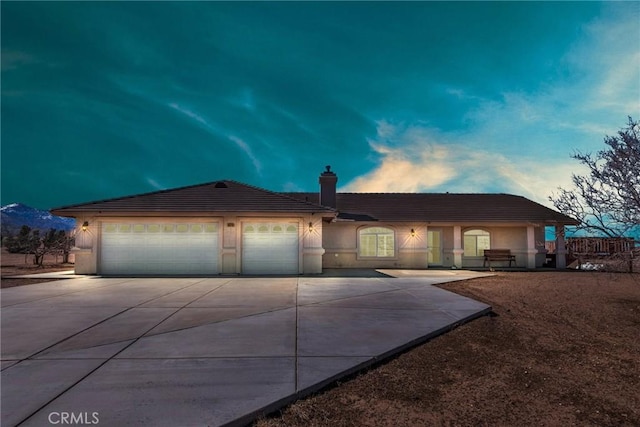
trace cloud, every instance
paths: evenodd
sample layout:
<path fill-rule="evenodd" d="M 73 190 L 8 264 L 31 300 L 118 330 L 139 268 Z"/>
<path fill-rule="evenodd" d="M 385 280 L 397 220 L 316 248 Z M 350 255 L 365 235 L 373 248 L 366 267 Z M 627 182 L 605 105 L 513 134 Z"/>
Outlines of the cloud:
<path fill-rule="evenodd" d="M 256 157 L 251 149 L 247 143 L 241 139 L 232 135 L 228 137 L 232 141 L 250 158 L 259 175 L 262 170 L 262 165 L 260 161 Z"/>
<path fill-rule="evenodd" d="M 410 192 L 423 191 L 437 187 L 455 176 L 455 170 L 447 161 L 448 152 L 445 146 L 433 142 L 428 130 L 418 127 L 397 127 L 386 121 L 379 121 L 377 128 L 378 140 L 369 140 L 369 146 L 383 159 L 378 167 L 369 173 L 356 179 L 345 186 L 342 191 L 367 192 Z"/>
<path fill-rule="evenodd" d="M 252 113 L 256 111 L 256 101 L 252 89 L 248 88 L 243 88 L 237 96 L 231 98 L 229 101 L 232 105 L 242 108 L 247 111 Z"/>
<path fill-rule="evenodd" d="M 8 70 L 15 69 L 23 65 L 33 64 L 38 62 L 33 56 L 25 52 L 10 50 L 2 50 L 1 55 L 1 70 L 4 71 Z"/>
<path fill-rule="evenodd" d="M 215 126 L 210 123 L 198 114 L 190 110 L 175 103 L 169 103 L 168 105 L 172 108 L 193 119 L 202 125 L 206 128 L 216 133 L 219 133 L 217 126 Z"/>
<path fill-rule="evenodd" d="M 218 125 L 200 115 L 192 110 L 174 103 L 169 103 L 168 106 L 176 110 L 197 122 L 204 127 L 207 131 L 216 136 L 225 138 L 235 144 L 251 161 L 255 168 L 257 173 L 260 175 L 262 171 L 262 164 L 253 152 L 250 146 L 242 139 L 228 132 Z"/>
<path fill-rule="evenodd" d="M 150 177 L 145 177 L 146 182 L 150 185 L 155 189 L 158 190 L 163 190 L 167 187 L 160 184 L 154 179 Z"/>
<path fill-rule="evenodd" d="M 566 186 L 570 184 L 571 171 L 577 168 L 567 162 L 551 163 L 541 163 L 536 159 L 515 159 L 496 153 L 480 149 L 469 149 L 470 144 L 465 140 L 456 141 L 453 137 L 418 126 L 394 125 L 383 120 L 378 127 L 378 139 L 369 141 L 372 148 L 380 157 L 379 165 L 370 172 L 348 183 L 339 191 L 366 192 L 419 192 L 423 191 L 442 192 L 502 192 L 522 195 L 548 205 L 547 198 L 558 185 Z"/>
<path fill-rule="evenodd" d="M 443 131 L 417 121 L 408 123 L 390 116 L 378 121 L 376 137 L 368 141 L 377 165 L 372 170 L 346 184 L 341 191 L 389 192 L 394 191 L 506 192 L 523 195 L 543 204 L 550 205 L 547 199 L 558 186 L 572 188 L 571 173 L 583 174 L 585 170 L 570 155 L 575 151 L 594 151 L 603 148 L 603 136 L 614 133 L 626 123 L 626 116 L 639 114 L 640 82 L 640 50 L 638 44 L 628 42 L 639 33 L 636 13 L 623 13 L 614 6 L 603 17 L 585 27 L 582 39 L 565 55 L 564 64 L 570 77 L 540 84 L 537 90 L 505 92 L 490 100 L 459 88 L 449 87 L 444 91 L 460 106 L 461 120 L 468 125 L 465 130 Z"/>
<path fill-rule="evenodd" d="M 589 91 L 585 95 L 582 104 L 585 110 L 600 110 L 611 108 L 626 110 L 629 114 L 638 112 L 640 91 L 640 52 L 638 19 L 640 15 L 640 7 L 637 2 L 621 3 L 606 3 L 602 17 L 588 24 L 585 28 L 586 42 L 575 46 L 566 56 L 566 60 L 585 75 L 584 80 Z"/>

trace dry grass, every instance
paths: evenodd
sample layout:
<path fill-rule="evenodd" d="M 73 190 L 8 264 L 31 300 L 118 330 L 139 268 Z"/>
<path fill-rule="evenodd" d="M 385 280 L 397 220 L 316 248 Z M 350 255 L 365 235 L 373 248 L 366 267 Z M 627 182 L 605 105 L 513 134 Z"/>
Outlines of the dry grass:
<path fill-rule="evenodd" d="M 1 274 L 0 287 L 5 288 L 45 282 L 52 281 L 52 279 L 30 279 L 16 278 L 15 276 L 69 270 L 73 270 L 75 264 L 64 264 L 60 262 L 60 259 L 50 255 L 46 255 L 42 266 L 33 265 L 33 256 L 29 255 L 8 253 L 5 248 L 2 247 L 0 263 L 1 264 L 0 271 Z"/>
<path fill-rule="evenodd" d="M 640 419 L 640 275 L 596 272 L 528 272 L 524 273 L 500 273 L 494 277 L 447 284 L 443 288 L 492 304 L 497 316 L 478 319 L 399 356 L 391 361 L 327 391 L 297 402 L 276 415 L 258 422 L 257 427 L 296 426 L 401 426 L 428 425 L 463 426 L 563 425 L 594 426 L 639 426 Z"/>

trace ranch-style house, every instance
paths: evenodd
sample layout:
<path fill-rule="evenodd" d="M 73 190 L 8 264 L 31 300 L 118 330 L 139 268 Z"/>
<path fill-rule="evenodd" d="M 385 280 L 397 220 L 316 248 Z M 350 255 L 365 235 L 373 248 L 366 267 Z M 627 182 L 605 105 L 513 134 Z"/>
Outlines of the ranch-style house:
<path fill-rule="evenodd" d="M 316 193 L 289 193 L 275 192 L 230 180 L 226 180 L 51 209 L 52 214 L 77 218 L 75 268 L 77 274 L 126 275 L 317 274 L 325 268 L 470 268 L 486 266 L 514 266 L 533 269 L 542 266 L 545 261 L 545 227 L 554 226 L 557 238 L 557 268 L 564 268 L 564 226 L 577 224 L 574 219 L 520 196 L 505 194 L 403 193 L 336 193 L 338 176 L 328 166 L 319 178 L 320 190 Z"/>

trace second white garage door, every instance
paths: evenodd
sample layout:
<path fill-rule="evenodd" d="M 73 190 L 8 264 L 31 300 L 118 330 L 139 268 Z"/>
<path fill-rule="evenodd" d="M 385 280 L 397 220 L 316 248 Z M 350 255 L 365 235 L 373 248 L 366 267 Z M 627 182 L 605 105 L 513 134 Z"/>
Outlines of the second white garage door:
<path fill-rule="evenodd" d="M 242 272 L 246 274 L 299 274 L 299 253 L 298 222 L 278 222 L 274 223 L 256 222 L 243 223 L 242 234 Z"/>
<path fill-rule="evenodd" d="M 142 222 L 103 223 L 100 248 L 100 273 L 116 275 L 142 274 L 147 275 L 198 275 L 218 273 L 219 241 L 218 237 L 219 231 L 218 223 L 146 223 Z"/>

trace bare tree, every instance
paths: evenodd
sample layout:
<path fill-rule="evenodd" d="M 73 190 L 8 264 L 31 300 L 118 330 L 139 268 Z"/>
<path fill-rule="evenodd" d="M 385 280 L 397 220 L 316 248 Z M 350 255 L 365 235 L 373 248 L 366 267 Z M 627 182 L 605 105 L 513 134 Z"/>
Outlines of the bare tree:
<path fill-rule="evenodd" d="M 28 255 L 33 255 L 33 263 L 39 266 L 43 265 L 45 255 L 50 254 L 56 256 L 56 264 L 58 260 L 58 256 L 62 256 L 62 263 L 68 263 L 71 249 L 75 243 L 75 233 L 62 230 L 50 229 L 47 233 L 41 234 L 40 230 L 30 228 L 29 226 L 23 225 L 17 235 L 7 237 L 5 242 L 8 252 L 13 253 L 21 253 L 25 254 L 25 263 L 27 263 Z"/>
<path fill-rule="evenodd" d="M 552 195 L 549 199 L 559 211 L 580 221 L 578 228 L 593 233 L 611 237 L 634 236 L 637 241 L 640 229 L 640 125 L 629 116 L 627 126 L 618 131 L 616 136 L 605 136 L 604 143 L 608 147 L 594 154 L 577 152 L 571 156 L 589 169 L 588 175 L 573 175 L 572 179 L 576 189 L 569 190 L 559 188 L 559 195 Z"/>
<path fill-rule="evenodd" d="M 58 260 L 58 256 L 62 256 L 62 263 L 69 263 L 69 258 L 71 251 L 71 249 L 75 243 L 75 234 L 71 232 L 67 234 L 66 230 L 57 230 L 51 246 L 52 248 L 51 252 L 56 258 L 56 264 Z"/>

